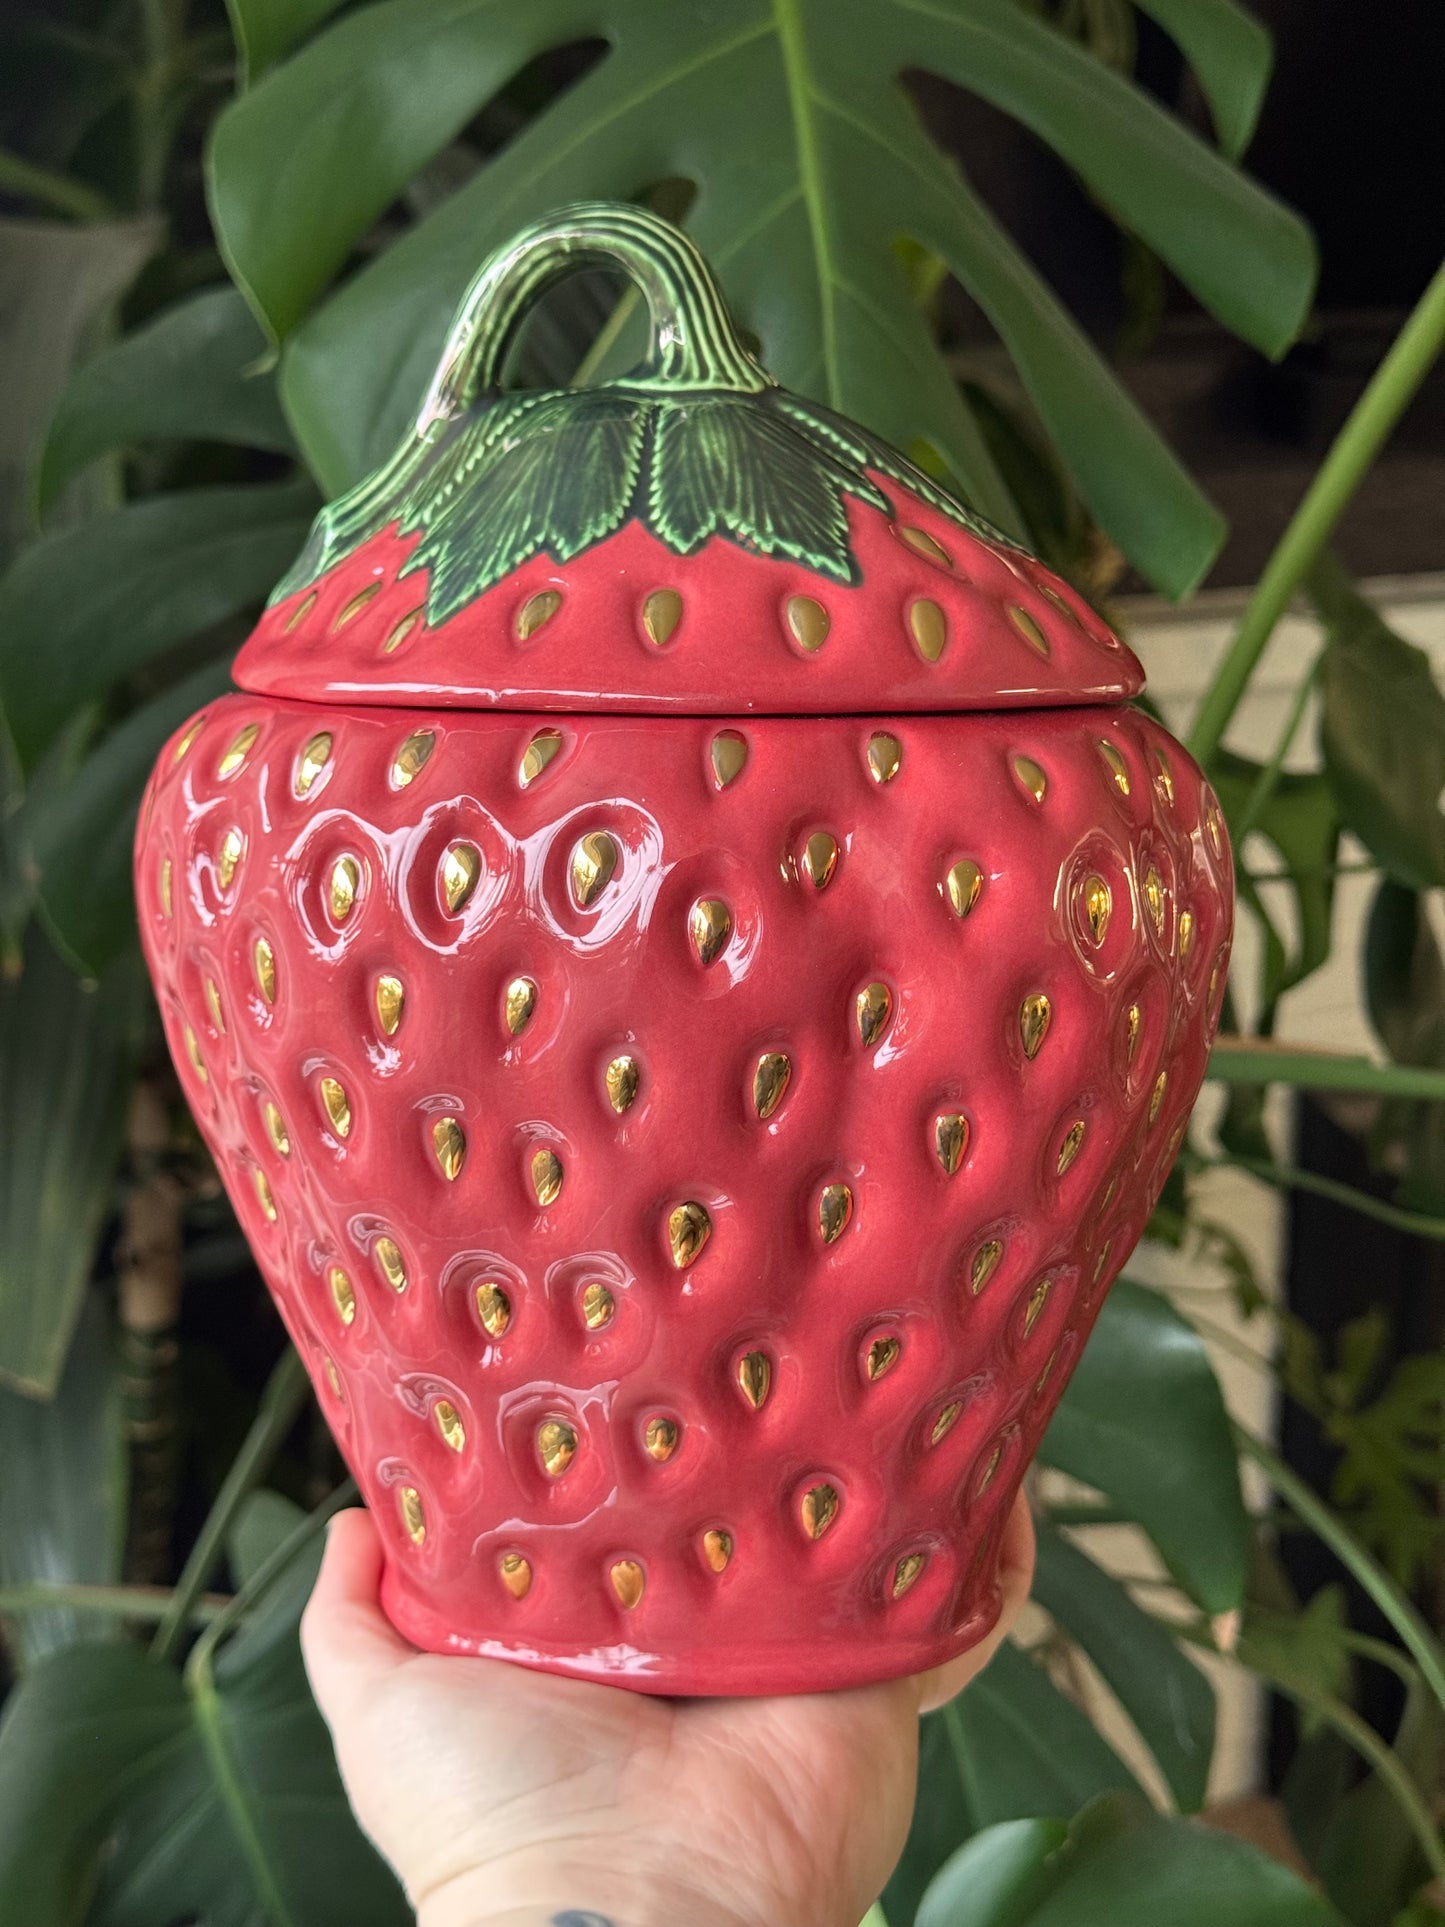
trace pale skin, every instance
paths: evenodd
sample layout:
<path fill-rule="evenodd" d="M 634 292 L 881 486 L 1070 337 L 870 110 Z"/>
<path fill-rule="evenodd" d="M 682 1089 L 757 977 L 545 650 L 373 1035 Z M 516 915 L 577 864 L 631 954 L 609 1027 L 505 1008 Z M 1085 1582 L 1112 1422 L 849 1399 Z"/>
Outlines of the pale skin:
<path fill-rule="evenodd" d="M 393 1630 L 377 1603 L 383 1555 L 371 1516 L 358 1509 L 337 1515 L 301 1632 L 308 1673 L 333 1735 L 342 1777 L 359 1822 L 400 1876 L 423 1927 L 856 1927 L 884 1886 L 904 1845 L 915 1792 L 919 1716 L 953 1698 L 984 1668 L 1018 1616 L 1031 1586 L 1035 1537 L 1022 1494 L 1008 1522 L 1001 1557 L 1002 1612 L 995 1630 L 981 1646 L 928 1674 L 832 1693 L 751 1699 L 662 1699 L 489 1660 L 422 1655 Z"/>

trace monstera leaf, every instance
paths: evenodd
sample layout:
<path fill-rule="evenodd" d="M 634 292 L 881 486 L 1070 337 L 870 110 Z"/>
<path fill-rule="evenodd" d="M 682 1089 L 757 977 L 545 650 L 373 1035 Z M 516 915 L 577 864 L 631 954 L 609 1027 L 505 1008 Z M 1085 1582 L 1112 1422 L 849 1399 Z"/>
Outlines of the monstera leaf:
<path fill-rule="evenodd" d="M 1225 325 L 1272 354 L 1288 345 L 1309 306 L 1314 256 L 1305 228 L 1211 146 L 1060 32 L 1011 0 L 737 0 L 726 8 L 682 0 L 544 0 L 500 9 L 490 0 L 385 0 L 340 20 L 267 74 L 220 118 L 209 157 L 213 219 L 230 269 L 283 350 L 282 396 L 309 463 L 330 494 L 352 486 L 388 456 L 427 387 L 452 310 L 483 257 L 524 223 L 573 198 L 628 197 L 669 179 L 695 186 L 689 225 L 777 379 L 914 453 L 933 450 L 982 514 L 1017 533 L 1020 517 L 916 301 L 898 246 L 910 242 L 942 260 L 996 326 L 1084 498 L 1109 535 L 1165 590 L 1184 592 L 1208 566 L 1224 527 L 1042 280 L 918 121 L 899 76 L 926 69 L 1001 107 L 1051 147 L 1124 227 L 1148 243 Z M 602 40 L 607 51 L 468 182 L 316 309 L 378 219 L 517 72 L 549 49 Z M 1228 146 L 1237 149 L 1252 122 L 1268 62 L 1267 42 L 1235 5 L 1203 0 L 1190 9 L 1156 0 L 1147 6 L 1195 62 Z"/>

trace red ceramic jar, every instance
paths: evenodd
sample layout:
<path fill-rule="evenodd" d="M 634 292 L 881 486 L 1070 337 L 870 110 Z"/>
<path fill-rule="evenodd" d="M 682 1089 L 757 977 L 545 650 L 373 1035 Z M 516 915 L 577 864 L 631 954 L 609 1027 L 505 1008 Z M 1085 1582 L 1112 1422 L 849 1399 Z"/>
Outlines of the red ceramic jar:
<path fill-rule="evenodd" d="M 861 429 L 777 388 L 738 345 L 708 270 L 682 235 L 636 208 L 582 206 L 528 231 L 478 277 L 414 434 L 385 469 L 321 514 L 306 550 L 237 661 L 238 694 L 209 706 L 165 748 L 146 795 L 136 853 L 141 929 L 180 1077 L 260 1264 L 386 1542 L 385 1609 L 420 1647 L 499 1657 L 657 1692 L 744 1694 L 829 1688 L 931 1667 L 979 1640 L 995 1619 L 997 1547 L 1010 1504 L 1110 1282 L 1138 1238 L 1180 1142 L 1220 1007 L 1231 928 L 1231 865 L 1218 804 L 1185 752 L 1137 709 L 1140 666 L 1074 592 Z M 580 392 L 501 394 L 497 370 L 521 314 L 558 273 L 600 257 L 632 273 L 653 315 L 652 361 L 634 377 Z"/>

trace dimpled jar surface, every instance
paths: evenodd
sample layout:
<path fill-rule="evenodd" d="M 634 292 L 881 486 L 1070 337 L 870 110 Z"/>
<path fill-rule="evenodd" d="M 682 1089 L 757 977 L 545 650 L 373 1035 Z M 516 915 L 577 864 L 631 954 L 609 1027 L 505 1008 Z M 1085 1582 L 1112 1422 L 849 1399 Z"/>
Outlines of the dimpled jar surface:
<path fill-rule="evenodd" d="M 416 429 L 388 465 L 329 509 L 236 664 L 241 693 L 211 704 L 163 750 L 141 810 L 136 879 L 143 939 L 184 1092 L 386 1544 L 385 1610 L 412 1641 L 672 1694 L 819 1690 L 929 1668 L 983 1637 L 997 1614 L 997 1549 L 1010 1505 L 1108 1287 L 1137 1240 L 1178 1149 L 1219 1015 L 1231 933 L 1231 862 L 1217 801 L 1184 750 L 1127 700 L 1143 686 L 1138 664 L 1075 592 L 860 428 L 777 388 L 737 344 L 709 273 L 683 236 L 636 208 L 574 207 L 524 233 L 473 284 Z M 560 272 L 600 258 L 623 264 L 648 298 L 654 346 L 643 369 L 587 391 L 505 394 L 496 376 L 522 313 Z"/>

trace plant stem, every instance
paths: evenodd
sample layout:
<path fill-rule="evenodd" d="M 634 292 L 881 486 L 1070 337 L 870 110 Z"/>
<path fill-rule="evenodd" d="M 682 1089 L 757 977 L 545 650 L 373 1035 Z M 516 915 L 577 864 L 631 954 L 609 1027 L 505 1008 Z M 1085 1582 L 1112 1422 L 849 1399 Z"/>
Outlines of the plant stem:
<path fill-rule="evenodd" d="M 0 148 L 0 187 L 37 202 L 52 211 L 82 221 L 101 221 L 113 217 L 114 209 L 104 196 L 86 184 L 32 162 L 8 149 Z"/>
<path fill-rule="evenodd" d="M 1407 1597 L 1322 1499 L 1265 1444 L 1235 1422 L 1232 1427 L 1237 1448 L 1263 1471 L 1281 1498 L 1312 1528 L 1380 1609 L 1418 1665 L 1435 1698 L 1445 1707 L 1445 1654 Z"/>
<path fill-rule="evenodd" d="M 1354 1710 L 1307 1678 L 1266 1658 L 1246 1634 L 1230 1657 L 1332 1726 L 1370 1766 L 1392 1794 L 1417 1841 L 1434 1878 L 1445 1877 L 1445 1846 L 1423 1795 L 1395 1753 Z M 1213 1640 L 1204 1628 L 1157 1620 L 1174 1634 L 1206 1650 L 1217 1651 Z"/>
<path fill-rule="evenodd" d="M 0 1615 L 20 1615 L 59 1607 L 113 1618 L 158 1621 L 169 1611 L 173 1595 L 169 1588 L 88 1585 L 81 1583 L 52 1583 L 40 1581 L 0 1588 Z M 195 1600 L 189 1612 L 192 1620 L 202 1622 L 213 1620 L 228 1604 L 227 1599 L 205 1593 Z"/>
<path fill-rule="evenodd" d="M 1250 1085 L 1281 1083 L 1305 1089 L 1338 1090 L 1439 1102 L 1445 1101 L 1445 1072 L 1427 1068 L 1376 1063 L 1363 1057 L 1275 1045 L 1263 1040 L 1228 1035 L 1217 1038 L 1205 1076 L 1213 1080 Z"/>
<path fill-rule="evenodd" d="M 357 1499 L 358 1491 L 354 1479 L 348 1478 L 317 1508 L 303 1519 L 261 1563 L 247 1581 L 214 1618 L 192 1652 L 187 1666 L 202 1671 L 208 1668 L 216 1647 L 337 1512 Z"/>
<path fill-rule="evenodd" d="M 224 1542 L 245 1499 L 264 1476 L 272 1458 L 303 1405 L 309 1389 L 304 1366 L 294 1347 L 288 1346 L 264 1388 L 256 1416 L 203 1525 L 180 1576 L 168 1610 L 160 1622 L 151 1646 L 152 1655 L 163 1660 L 175 1657 L 194 1604 L 206 1586 L 222 1554 Z"/>
<path fill-rule="evenodd" d="M 1440 267 L 1385 356 L 1332 445 L 1250 597 L 1238 629 L 1202 703 L 1189 738 L 1189 749 L 1205 765 L 1215 756 L 1259 658 L 1300 583 L 1322 551 L 1336 523 L 1445 342 L 1445 268 Z"/>
<path fill-rule="evenodd" d="M 1242 814 L 1237 823 L 1230 826 L 1233 840 L 1242 857 L 1246 839 L 1259 820 L 1273 793 L 1285 761 L 1304 716 L 1324 655 L 1323 649 L 1316 654 L 1306 675 L 1300 679 L 1286 722 L 1268 762 L 1261 771 L 1248 797 Z"/>
<path fill-rule="evenodd" d="M 1191 1169 L 1240 1169 L 1281 1189 L 1297 1190 L 1321 1197 L 1393 1228 L 1434 1241 L 1445 1242 L 1445 1218 L 1430 1216 L 1391 1205 L 1345 1183 L 1290 1166 L 1236 1154 L 1226 1154 L 1216 1157 L 1191 1156 Z"/>

